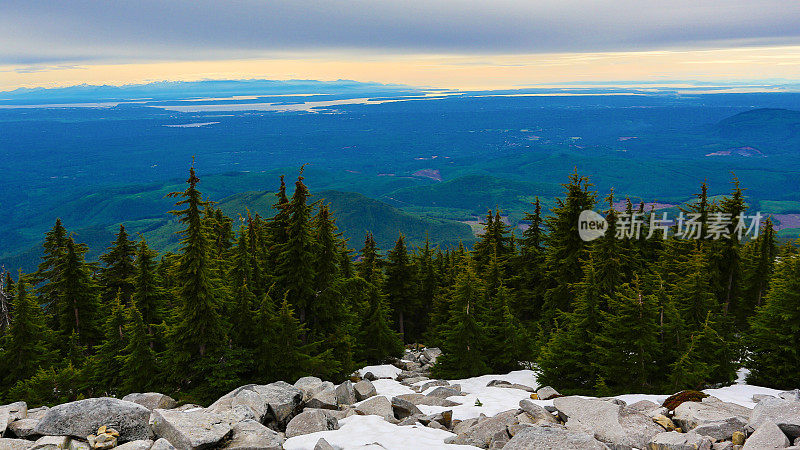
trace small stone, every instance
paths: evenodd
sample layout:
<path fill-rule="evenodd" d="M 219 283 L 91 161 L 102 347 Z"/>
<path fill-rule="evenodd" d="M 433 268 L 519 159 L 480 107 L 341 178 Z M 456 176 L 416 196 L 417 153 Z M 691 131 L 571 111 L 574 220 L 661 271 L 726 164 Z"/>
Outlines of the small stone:
<path fill-rule="evenodd" d="M 159 438 L 161 439 L 156 440 L 150 450 L 176 450 L 175 448 L 170 442 L 163 438 Z"/>
<path fill-rule="evenodd" d="M 555 389 L 550 386 L 546 386 L 541 388 L 536 391 L 537 399 L 542 400 L 547 400 L 561 396 Z"/>
<path fill-rule="evenodd" d="M 31 450 L 62 450 L 68 448 L 69 442 L 69 437 L 65 436 L 43 436 L 36 441 L 30 449 Z"/>
<path fill-rule="evenodd" d="M 734 445 L 743 445 L 745 441 L 746 437 L 744 433 L 741 431 L 737 431 L 735 432 L 734 432 L 731 439 Z"/>
<path fill-rule="evenodd" d="M 324 438 L 320 438 L 317 442 L 314 448 L 314 450 L 335 450 L 337 449 L 327 442 Z"/>
<path fill-rule="evenodd" d="M 652 418 L 654 422 L 661 426 L 667 431 L 672 431 L 678 429 L 674 423 L 671 419 L 663 415 L 658 415 Z"/>
<path fill-rule="evenodd" d="M 374 396 L 378 394 L 374 385 L 371 381 L 367 380 L 361 380 L 353 385 L 357 401 L 361 401 Z"/>
<path fill-rule="evenodd" d="M 394 415 L 398 420 L 402 420 L 412 415 L 423 415 L 422 413 L 414 404 L 407 400 L 397 397 L 393 397 L 391 401 L 391 405 L 393 410 Z"/>

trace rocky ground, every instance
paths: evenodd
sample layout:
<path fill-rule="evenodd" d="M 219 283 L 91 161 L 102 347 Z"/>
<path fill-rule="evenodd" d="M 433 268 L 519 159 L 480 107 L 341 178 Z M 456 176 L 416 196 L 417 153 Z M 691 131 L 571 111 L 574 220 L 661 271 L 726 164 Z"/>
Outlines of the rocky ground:
<path fill-rule="evenodd" d="M 429 378 L 430 368 L 440 353 L 437 348 L 409 352 L 393 365 L 364 367 L 351 380 L 338 385 L 312 377 L 301 378 L 292 385 L 285 382 L 241 386 L 205 408 L 197 405 L 178 405 L 171 397 L 156 393 L 131 394 L 121 399 L 93 398 L 55 406 L 29 409 L 23 401 L 0 407 L 0 450 L 99 449 L 113 448 L 121 450 L 213 449 L 257 450 L 288 449 L 324 450 L 342 448 L 431 449 L 651 449 L 655 450 L 800 448 L 800 391 L 780 391 L 741 384 L 674 396 L 630 395 L 608 398 L 561 396 L 554 387 L 538 387 L 533 372 L 525 370 L 461 380 L 438 380 Z"/>

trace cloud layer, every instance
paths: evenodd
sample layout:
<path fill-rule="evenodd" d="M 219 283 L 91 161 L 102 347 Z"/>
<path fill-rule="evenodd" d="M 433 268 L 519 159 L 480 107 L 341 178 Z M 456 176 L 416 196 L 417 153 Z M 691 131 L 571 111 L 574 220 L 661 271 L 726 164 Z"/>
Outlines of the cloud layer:
<path fill-rule="evenodd" d="M 800 45 L 800 2 L 783 0 L 592 0 L 495 0 L 488 2 L 457 0 L 423 0 L 389 1 L 373 0 L 335 1 L 294 0 L 290 1 L 252 0 L 226 1 L 199 0 L 71 1 L 67 2 L 6 0 L 0 6 L 0 64 L 57 64 L 67 62 L 124 62 L 164 60 L 199 60 L 283 57 L 293 54 L 302 55 L 345 53 L 370 57 L 386 54 L 524 54 L 570 52 L 638 51 L 660 49 L 728 48 L 755 45 Z"/>

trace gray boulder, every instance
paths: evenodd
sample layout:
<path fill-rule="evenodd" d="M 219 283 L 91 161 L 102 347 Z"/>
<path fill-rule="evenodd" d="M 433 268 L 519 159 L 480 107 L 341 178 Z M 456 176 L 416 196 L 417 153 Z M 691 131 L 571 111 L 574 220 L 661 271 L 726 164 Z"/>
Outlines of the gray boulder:
<path fill-rule="evenodd" d="M 443 353 L 439 348 L 433 347 L 431 348 L 426 348 L 419 357 L 420 363 L 425 364 L 434 364 L 439 356 Z"/>
<path fill-rule="evenodd" d="M 0 411 L 5 411 L 8 415 L 8 420 L 13 421 L 27 418 L 27 414 L 28 410 L 26 402 L 21 401 L 5 405 L 0 407 Z"/>
<path fill-rule="evenodd" d="M 432 397 L 436 397 L 444 399 L 448 397 L 465 395 L 461 391 L 447 387 L 441 386 L 443 387 L 438 387 L 429 392 L 426 396 Z"/>
<path fill-rule="evenodd" d="M 29 450 L 60 450 L 67 449 L 69 444 L 70 438 L 67 436 L 43 436 L 33 443 Z"/>
<path fill-rule="evenodd" d="M 175 448 L 170 442 L 163 438 L 159 438 L 161 439 L 156 440 L 150 450 L 176 450 Z"/>
<path fill-rule="evenodd" d="M 541 406 L 536 404 L 529 400 L 524 399 L 519 402 L 520 408 L 532 419 L 531 423 L 535 424 L 540 423 L 558 423 L 557 419 L 550 413 Z"/>
<path fill-rule="evenodd" d="M 282 427 L 300 408 L 304 393 L 299 389 L 282 381 L 265 385 L 245 385 L 234 390 L 222 397 L 209 407 L 210 411 L 218 413 L 233 409 L 239 404 L 252 410 L 254 418 L 261 423 L 275 422 Z"/>
<path fill-rule="evenodd" d="M 364 415 L 376 415 L 385 418 L 394 418 L 394 414 L 392 404 L 385 396 L 375 396 L 358 404 L 355 408 L 358 413 Z"/>
<path fill-rule="evenodd" d="M 320 410 L 313 410 L 309 411 L 305 411 L 292 418 L 288 424 L 286 430 L 286 437 L 289 438 L 321 431 L 333 430 L 338 429 L 338 421 L 334 418 L 325 414 Z"/>
<path fill-rule="evenodd" d="M 221 415 L 205 410 L 196 410 L 184 411 L 155 409 L 152 414 L 151 426 L 156 436 L 163 438 L 180 450 L 201 449 L 218 447 L 220 443 L 231 435 L 232 431 L 231 426 Z"/>
<path fill-rule="evenodd" d="M 765 394 L 754 394 L 751 399 L 754 403 L 757 403 L 761 401 L 766 399 L 777 398 L 776 396 Z"/>
<path fill-rule="evenodd" d="M 735 432 L 744 430 L 744 427 L 738 418 L 729 418 L 722 421 L 708 422 L 702 423 L 692 430 L 701 435 L 708 436 L 716 440 L 730 440 Z"/>
<path fill-rule="evenodd" d="M 642 400 L 626 406 L 626 410 L 638 412 L 647 416 L 652 417 L 660 415 L 666 416 L 668 414 L 668 410 L 660 405 L 650 401 L 646 400 Z"/>
<path fill-rule="evenodd" d="M 327 388 L 328 386 L 333 387 L 333 384 L 329 382 L 325 382 L 318 377 L 309 376 L 298 379 L 294 384 L 294 386 L 303 392 L 303 401 L 307 401 L 317 393 Z"/>
<path fill-rule="evenodd" d="M 396 419 L 401 420 L 413 415 L 423 415 L 421 411 L 411 402 L 402 398 L 397 397 L 393 397 L 391 401 L 391 405 L 393 410 L 393 413 Z"/>
<path fill-rule="evenodd" d="M 586 433 L 570 430 L 558 425 L 544 425 L 538 426 L 527 427 L 517 432 L 502 449 L 507 450 L 543 450 L 547 449 L 558 450 L 608 450 L 607 446 L 590 435 Z"/>
<path fill-rule="evenodd" d="M 541 400 L 548 400 L 560 396 L 560 394 L 555 389 L 550 386 L 545 386 L 536 390 L 537 398 Z"/>
<path fill-rule="evenodd" d="M 172 409 L 177 406 L 177 402 L 169 396 L 159 393 L 149 392 L 147 393 L 132 393 L 123 397 L 122 400 L 133 402 L 141 405 L 152 411 L 155 409 Z"/>
<path fill-rule="evenodd" d="M 793 389 L 795 390 L 784 391 L 778 394 L 779 397 L 790 401 L 800 401 L 800 389 Z"/>
<path fill-rule="evenodd" d="M 20 439 L 0 438 L 0 449 L 7 450 L 27 450 L 33 446 L 34 442 L 27 440 Z"/>
<path fill-rule="evenodd" d="M 131 402 L 113 398 L 104 397 L 102 398 L 92 398 L 59 405 L 48 410 L 44 416 L 35 427 L 34 434 L 46 436 L 70 436 L 82 438 L 95 433 L 100 426 L 107 426 L 119 431 L 119 442 L 148 439 L 150 435 L 148 424 L 151 411 L 141 405 Z"/>
<path fill-rule="evenodd" d="M 27 415 L 27 419 L 32 419 L 41 420 L 50 408 L 46 406 L 30 409 L 28 409 Z"/>
<path fill-rule="evenodd" d="M 500 413 L 492 417 L 482 417 L 470 427 L 460 432 L 452 442 L 453 444 L 470 445 L 482 448 L 489 448 L 493 441 L 505 443 L 506 439 L 503 438 L 502 434 L 507 432 L 508 427 L 517 423 L 516 417 L 518 410 L 509 410 Z"/>
<path fill-rule="evenodd" d="M 7 428 L 7 426 L 10 422 L 9 413 L 8 411 L 4 409 L 0 409 L 0 438 L 4 436 Z"/>
<path fill-rule="evenodd" d="M 765 449 L 784 448 L 789 447 L 790 441 L 781 429 L 773 422 L 765 421 L 747 438 L 742 450 L 756 450 Z"/>
<path fill-rule="evenodd" d="M 323 438 L 320 438 L 317 442 L 314 448 L 314 450 L 337 450 L 337 447 L 334 447 Z"/>
<path fill-rule="evenodd" d="M 151 440 L 137 440 L 133 441 L 115 447 L 114 446 L 115 450 L 150 450 L 154 442 Z"/>
<path fill-rule="evenodd" d="M 36 435 L 35 428 L 40 421 L 36 419 L 22 419 L 13 422 L 8 425 L 7 431 L 19 438 L 30 438 Z"/>
<path fill-rule="evenodd" d="M 431 380 L 425 382 L 419 386 L 419 391 L 422 392 L 428 389 L 428 388 L 442 386 L 449 386 L 449 382 L 448 382 L 444 380 Z"/>
<path fill-rule="evenodd" d="M 232 436 L 231 441 L 223 448 L 229 450 L 281 450 L 283 445 L 284 439 L 280 434 L 259 423 L 254 420 L 244 420 L 234 425 L 232 429 Z"/>
<path fill-rule="evenodd" d="M 315 393 L 312 397 L 306 404 L 307 407 L 311 408 L 334 409 L 338 409 L 338 404 L 335 389 L 331 383 L 331 386 L 319 392 Z"/>
<path fill-rule="evenodd" d="M 713 441 L 710 437 L 700 435 L 692 431 L 686 433 L 682 433 L 674 431 L 664 432 L 658 434 L 651 439 L 646 448 L 650 450 L 712 450 Z"/>
<path fill-rule="evenodd" d="M 356 401 L 361 401 L 374 396 L 378 394 L 374 385 L 371 381 L 367 380 L 362 380 L 352 385 L 356 396 Z"/>
<path fill-rule="evenodd" d="M 787 400 L 780 398 L 766 399 L 756 404 L 749 418 L 747 425 L 748 429 L 754 430 L 765 422 L 771 422 L 775 424 L 787 435 L 792 439 L 800 437 L 800 402 Z"/>
<path fill-rule="evenodd" d="M 335 392 L 338 405 L 351 405 L 357 401 L 355 392 L 353 384 L 350 380 L 347 380 L 342 383 L 336 387 Z"/>
<path fill-rule="evenodd" d="M 701 402 L 684 402 L 677 407 L 674 412 L 673 420 L 685 433 L 702 425 L 706 426 L 700 430 L 712 429 L 716 427 L 727 430 L 736 431 L 746 425 L 751 412 L 748 408 L 732 403 L 723 402 L 713 397 L 707 397 Z"/>
<path fill-rule="evenodd" d="M 567 418 L 566 425 L 569 430 L 580 431 L 590 434 L 600 441 L 611 445 L 621 447 L 644 448 L 653 437 L 664 430 L 649 417 L 637 412 L 626 410 L 622 405 L 594 398 L 571 397 L 559 397 L 554 400 L 554 405 L 562 416 Z"/>

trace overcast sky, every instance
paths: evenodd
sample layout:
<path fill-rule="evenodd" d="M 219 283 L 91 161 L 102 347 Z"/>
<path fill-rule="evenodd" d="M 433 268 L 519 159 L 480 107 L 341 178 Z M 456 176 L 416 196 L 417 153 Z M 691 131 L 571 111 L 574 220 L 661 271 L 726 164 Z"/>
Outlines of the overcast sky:
<path fill-rule="evenodd" d="M 456 60 L 463 66 L 493 66 L 517 56 L 527 64 L 537 61 L 536 55 L 586 55 L 656 51 L 685 52 L 710 51 L 748 51 L 757 56 L 763 49 L 786 48 L 789 56 L 800 46 L 800 0 L 538 0 L 518 1 L 408 0 L 391 2 L 376 0 L 351 1 L 267 0 L 213 1 L 209 0 L 62 1 L 0 0 L 0 87 L 43 83 L 48 79 L 40 73 L 48 71 L 54 84 L 71 70 L 131 65 L 153 67 L 146 77 L 176 77 L 175 72 L 191 63 L 222 61 L 261 61 L 268 69 L 278 61 L 352 63 L 427 61 L 433 64 Z M 783 70 L 776 73 L 742 73 L 742 78 L 793 76 L 794 72 Z M 796 66 L 799 62 L 790 56 L 782 60 Z M 163 70 L 166 64 L 176 64 L 173 71 Z M 84 72 L 89 80 L 95 76 Z"/>

